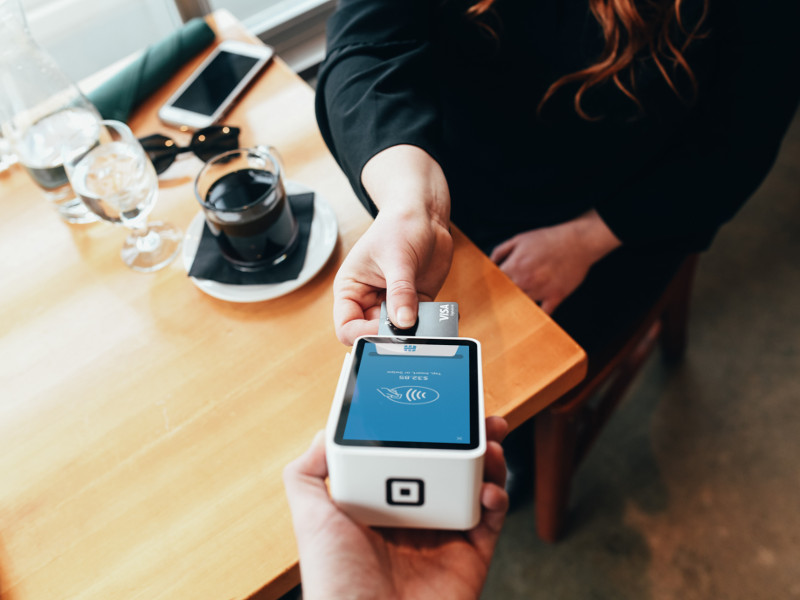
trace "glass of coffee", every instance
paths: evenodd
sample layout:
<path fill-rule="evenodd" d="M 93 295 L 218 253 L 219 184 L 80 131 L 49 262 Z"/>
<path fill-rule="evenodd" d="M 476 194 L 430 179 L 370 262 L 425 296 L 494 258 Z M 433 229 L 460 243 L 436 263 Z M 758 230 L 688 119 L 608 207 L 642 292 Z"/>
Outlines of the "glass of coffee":
<path fill-rule="evenodd" d="M 278 265 L 293 251 L 298 239 L 298 225 L 290 206 L 285 189 L 281 164 L 275 149 L 269 146 L 260 146 L 255 148 L 242 148 L 222 153 L 208 161 L 196 178 L 195 191 L 210 231 L 215 238 L 221 253 L 236 269 L 243 271 L 255 271 Z"/>

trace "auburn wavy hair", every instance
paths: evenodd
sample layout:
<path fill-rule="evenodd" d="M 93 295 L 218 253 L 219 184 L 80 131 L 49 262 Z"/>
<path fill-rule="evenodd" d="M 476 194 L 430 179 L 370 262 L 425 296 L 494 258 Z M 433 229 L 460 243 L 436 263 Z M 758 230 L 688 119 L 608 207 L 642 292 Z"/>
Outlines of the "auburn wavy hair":
<path fill-rule="evenodd" d="M 576 112 L 584 119 L 593 120 L 582 108 L 582 97 L 589 88 L 609 80 L 642 111 L 642 106 L 636 95 L 635 61 L 643 51 L 647 52 L 667 84 L 682 101 L 690 102 L 695 99 L 698 87 L 693 71 L 685 58 L 686 49 L 692 41 L 704 37 L 701 28 L 707 16 L 709 0 L 703 0 L 702 14 L 689 30 L 682 19 L 681 10 L 684 0 L 589 0 L 589 7 L 602 29 L 605 41 L 604 49 L 595 63 L 583 69 L 563 76 L 550 85 L 539 104 L 538 111 L 564 85 L 576 82 L 581 82 L 573 101 Z M 496 0 L 479 0 L 466 11 L 469 16 L 477 18 L 491 11 Z M 676 73 L 684 71 L 690 83 L 692 91 L 692 98 L 684 98 L 675 84 Z M 479 22 L 495 39 L 498 35 L 486 25 Z M 674 41 L 675 36 L 683 38 L 679 44 Z M 682 35 L 676 36 L 676 28 Z"/>

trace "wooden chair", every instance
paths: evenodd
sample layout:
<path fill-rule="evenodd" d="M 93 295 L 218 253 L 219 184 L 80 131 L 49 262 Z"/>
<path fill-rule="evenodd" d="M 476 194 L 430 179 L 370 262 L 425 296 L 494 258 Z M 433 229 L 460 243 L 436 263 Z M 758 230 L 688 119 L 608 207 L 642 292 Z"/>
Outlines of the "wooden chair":
<path fill-rule="evenodd" d="M 688 312 L 692 284 L 698 257 L 695 253 L 687 257 L 665 291 L 647 314 L 615 348 L 609 349 L 604 356 L 595 357 L 590 361 L 589 370 L 583 382 L 535 418 L 535 503 L 538 535 L 545 541 L 555 542 L 560 535 L 569 499 L 571 481 L 575 471 L 639 370 L 656 345 L 660 342 L 665 360 L 674 363 L 681 359 L 686 349 Z"/>

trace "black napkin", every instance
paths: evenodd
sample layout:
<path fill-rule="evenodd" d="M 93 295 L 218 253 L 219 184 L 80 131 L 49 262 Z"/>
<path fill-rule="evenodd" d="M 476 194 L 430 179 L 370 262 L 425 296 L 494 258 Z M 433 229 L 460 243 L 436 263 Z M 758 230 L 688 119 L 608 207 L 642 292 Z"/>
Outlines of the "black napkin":
<path fill-rule="evenodd" d="M 304 266 L 310 231 L 314 213 L 314 192 L 309 192 L 287 196 L 298 225 L 298 238 L 297 245 L 290 255 L 281 263 L 273 267 L 253 272 L 243 272 L 235 269 L 222 255 L 215 239 L 204 220 L 203 232 L 196 255 L 188 274 L 191 277 L 211 280 L 226 284 L 245 285 L 274 284 L 296 279 Z"/>
<path fill-rule="evenodd" d="M 160 41 L 147 47 L 137 58 L 87 95 L 104 119 L 126 121 L 134 108 L 153 93 L 190 59 L 207 46 L 215 39 L 215 33 L 203 19 L 197 18 L 189 21 L 182 27 Z"/>

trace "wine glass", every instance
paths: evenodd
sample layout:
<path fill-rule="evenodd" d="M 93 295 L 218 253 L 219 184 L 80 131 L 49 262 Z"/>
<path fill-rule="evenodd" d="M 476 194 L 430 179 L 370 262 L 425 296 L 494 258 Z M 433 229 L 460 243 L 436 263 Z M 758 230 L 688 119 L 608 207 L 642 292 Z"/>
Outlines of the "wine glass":
<path fill-rule="evenodd" d="M 181 231 L 170 224 L 157 222 L 148 224 L 147 217 L 155 205 L 158 183 L 154 167 L 128 126 L 119 121 L 105 120 L 101 122 L 99 141 L 90 149 L 86 151 L 85 136 L 78 133 L 68 139 L 63 151 L 63 162 L 73 189 L 90 211 L 106 221 L 123 225 L 131 229 L 121 251 L 122 260 L 133 270 L 151 272 L 163 268 L 178 254 L 182 237 Z"/>

